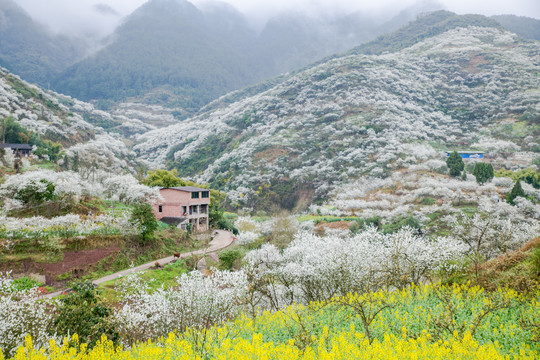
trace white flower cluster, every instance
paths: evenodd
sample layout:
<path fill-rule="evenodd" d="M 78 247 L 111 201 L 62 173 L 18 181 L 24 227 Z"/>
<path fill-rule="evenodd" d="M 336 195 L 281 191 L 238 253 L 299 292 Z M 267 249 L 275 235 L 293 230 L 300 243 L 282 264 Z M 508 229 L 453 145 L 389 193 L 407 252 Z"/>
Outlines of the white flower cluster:
<path fill-rule="evenodd" d="M 261 225 L 249 217 L 241 216 L 235 221 L 234 226 L 238 229 L 239 233 L 235 242 L 240 245 L 246 245 L 251 243 L 257 239 L 261 236 Z"/>
<path fill-rule="evenodd" d="M 69 109 L 59 101 L 58 96 L 51 92 L 44 91 L 22 80 L 17 75 L 9 74 L 7 70 L 0 68 L 0 117 L 13 116 L 18 123 L 29 130 L 34 131 L 42 135 L 46 135 L 67 143 L 72 142 L 73 138 L 88 138 L 96 129 L 84 120 L 80 115 L 71 113 Z M 36 94 L 40 97 L 39 101 L 33 98 L 27 99 L 21 94 L 16 91 L 7 81 L 8 76 L 14 81 L 20 84 Z"/>
<path fill-rule="evenodd" d="M 161 288 L 150 294 L 142 280 L 136 275 L 129 276 L 127 286 L 121 288 L 125 296 L 124 305 L 115 315 L 120 325 L 120 331 L 129 334 L 137 334 L 137 340 L 155 339 L 168 334 L 176 330 L 182 331 L 188 328 L 201 328 L 227 320 L 239 314 L 240 307 L 236 305 L 247 289 L 247 278 L 243 272 L 216 271 L 210 276 L 204 276 L 197 270 L 177 278 L 177 287 L 166 289 Z"/>
<path fill-rule="evenodd" d="M 5 182 L 0 185 L 0 196 L 4 196 L 9 198 L 13 198 L 24 189 L 31 185 L 45 189 L 48 183 L 52 183 L 55 187 L 54 191 L 54 195 L 60 197 L 67 195 L 70 196 L 79 196 L 85 194 L 94 195 L 98 195 L 100 191 L 92 184 L 82 179 L 79 174 L 71 171 L 61 172 L 57 172 L 47 169 L 41 169 L 39 170 L 29 171 L 19 174 L 6 176 Z"/>
<path fill-rule="evenodd" d="M 118 233 L 126 235 L 130 235 L 136 233 L 136 224 L 132 224 L 127 213 L 113 217 L 105 214 L 83 218 L 75 214 L 70 214 L 51 218 L 46 218 L 39 216 L 24 218 L 18 218 L 8 217 L 0 215 L 0 233 L 2 237 L 8 238 L 46 238 L 50 236 L 61 236 L 68 234 L 71 236 L 80 236 L 98 232 L 107 234 Z"/>
<path fill-rule="evenodd" d="M 78 157 L 79 165 L 79 171 L 83 177 L 87 178 L 95 176 L 95 171 L 100 170 L 115 173 L 122 173 L 132 168 L 130 164 L 126 159 L 134 158 L 134 153 L 128 149 L 128 148 L 118 135 L 106 134 L 101 134 L 96 136 L 94 140 L 78 144 L 66 149 L 66 155 L 71 159 L 72 165 L 76 155 Z"/>
<path fill-rule="evenodd" d="M 44 188 L 50 183 L 54 185 L 54 195 L 61 198 L 66 196 L 75 197 L 83 195 L 90 195 L 98 197 L 104 197 L 109 200 L 130 203 L 145 201 L 151 201 L 159 197 L 159 192 L 157 188 L 151 188 L 141 184 L 131 174 L 119 175 L 111 175 L 111 173 L 102 171 L 96 171 L 92 179 L 82 179 L 79 173 L 70 171 L 58 172 L 46 169 L 40 169 L 25 172 L 20 174 L 6 176 L 6 181 L 0 185 L 0 196 L 13 199 L 21 191 L 29 186 Z"/>
<path fill-rule="evenodd" d="M 354 236 L 331 236 L 321 237 L 308 233 L 299 233 L 288 247 L 281 252 L 278 248 L 272 245 L 266 245 L 247 254 L 248 271 L 276 281 L 267 285 L 264 292 L 272 294 L 269 302 L 282 306 L 296 302 L 304 302 L 329 299 L 334 296 L 356 291 L 360 292 L 383 286 L 393 286 L 401 288 L 408 284 L 423 281 L 435 271 L 449 271 L 454 266 L 451 261 L 463 254 L 466 248 L 461 242 L 450 238 L 441 238 L 434 240 L 414 234 L 411 229 L 405 228 L 394 234 L 384 235 L 371 227 Z"/>
<path fill-rule="evenodd" d="M 14 356 L 13 351 L 20 346 L 24 344 L 24 339 L 27 334 L 31 335 L 34 347 L 38 349 L 47 347 L 49 340 L 55 338 L 57 334 L 51 333 L 52 314 L 50 310 L 51 302 L 43 299 L 39 299 L 38 293 L 36 289 L 21 291 L 15 290 L 13 286 L 13 280 L 6 274 L 0 273 L 0 347 L 6 357 Z"/>
<path fill-rule="evenodd" d="M 493 257 L 509 250 L 514 250 L 520 247 L 527 241 L 534 238 L 540 234 L 540 223 L 531 219 L 521 221 L 499 210 L 499 212 L 477 213 L 472 217 L 463 214 L 452 216 L 448 219 L 452 227 L 452 236 L 462 242 L 467 248 L 467 254 L 482 261 L 488 260 Z"/>

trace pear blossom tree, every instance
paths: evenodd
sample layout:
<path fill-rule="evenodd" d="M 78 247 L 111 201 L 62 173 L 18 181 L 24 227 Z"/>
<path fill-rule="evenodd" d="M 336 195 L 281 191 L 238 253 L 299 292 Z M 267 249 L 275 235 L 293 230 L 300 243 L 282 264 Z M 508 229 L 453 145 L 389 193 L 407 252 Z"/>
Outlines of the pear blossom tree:
<path fill-rule="evenodd" d="M 153 292 L 149 291 L 141 278 L 137 275 L 130 275 L 125 285 L 120 285 L 124 296 L 122 308 L 116 313 L 120 332 L 131 336 L 130 341 L 144 341 L 165 336 L 176 330 L 182 332 L 188 328 L 195 329 L 204 329 L 229 319 L 239 314 L 241 308 L 237 305 L 247 289 L 246 275 L 242 272 L 216 271 L 210 276 L 203 276 L 200 272 L 196 271 L 179 276 L 176 287 L 166 289 L 160 288 Z"/>
<path fill-rule="evenodd" d="M 50 339 L 56 338 L 53 327 L 51 327 L 53 316 L 51 309 L 52 302 L 40 299 L 36 289 L 24 290 L 18 290 L 14 287 L 13 280 L 8 274 L 0 273 L 0 347 L 4 355 L 9 357 L 14 355 L 14 350 L 24 344 L 25 336 L 30 334 L 35 348 L 46 348 Z"/>

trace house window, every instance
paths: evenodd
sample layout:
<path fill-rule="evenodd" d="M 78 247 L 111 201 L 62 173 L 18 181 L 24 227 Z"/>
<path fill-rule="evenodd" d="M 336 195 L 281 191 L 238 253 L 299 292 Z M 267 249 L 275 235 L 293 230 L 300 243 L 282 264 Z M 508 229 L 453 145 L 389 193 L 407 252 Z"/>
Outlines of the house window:
<path fill-rule="evenodd" d="M 208 191 L 204 191 L 203 190 L 202 195 L 201 197 L 204 198 L 209 198 L 209 193 Z"/>
<path fill-rule="evenodd" d="M 199 192 L 192 192 L 191 194 L 191 198 L 194 199 L 198 199 L 199 197 Z"/>
<path fill-rule="evenodd" d="M 162 211 L 162 205 L 159 205 L 158 208 L 159 213 L 163 212 Z"/>

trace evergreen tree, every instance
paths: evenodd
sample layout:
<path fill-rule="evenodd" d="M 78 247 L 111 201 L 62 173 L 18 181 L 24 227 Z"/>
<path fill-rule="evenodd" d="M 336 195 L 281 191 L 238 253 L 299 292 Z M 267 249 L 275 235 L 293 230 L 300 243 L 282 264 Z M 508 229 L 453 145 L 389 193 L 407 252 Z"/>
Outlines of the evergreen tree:
<path fill-rule="evenodd" d="M 491 164 L 487 164 L 487 170 L 489 178 L 488 182 L 489 181 L 492 179 L 493 179 L 494 175 L 494 170 L 492 165 Z"/>
<path fill-rule="evenodd" d="M 483 184 L 489 181 L 493 178 L 494 174 L 494 172 L 493 168 L 491 164 L 486 164 L 481 162 L 477 162 L 474 167 L 473 174 L 476 178 L 476 180 L 479 184 Z"/>
<path fill-rule="evenodd" d="M 461 157 L 457 152 L 458 151 L 455 151 L 451 153 L 446 162 L 449 169 L 449 174 L 453 177 L 459 177 L 464 168 L 464 163 Z"/>
<path fill-rule="evenodd" d="M 510 193 L 507 194 L 506 198 L 507 202 L 513 205 L 515 205 L 514 201 L 516 197 L 526 197 L 526 193 L 524 191 L 521 186 L 520 180 L 517 180 L 515 184 Z"/>
<path fill-rule="evenodd" d="M 74 155 L 71 168 L 74 171 L 78 171 L 79 167 L 79 156 L 78 152 Z"/>

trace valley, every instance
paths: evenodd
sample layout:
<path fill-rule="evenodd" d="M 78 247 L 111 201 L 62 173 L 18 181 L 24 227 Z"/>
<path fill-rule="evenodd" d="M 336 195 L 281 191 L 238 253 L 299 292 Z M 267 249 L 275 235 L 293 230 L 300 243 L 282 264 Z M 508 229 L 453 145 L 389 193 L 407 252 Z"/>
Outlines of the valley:
<path fill-rule="evenodd" d="M 404 11 L 390 21 L 368 21 L 360 13 L 344 17 L 319 19 L 279 16 L 270 18 L 260 33 L 254 34 L 244 15 L 227 4 L 194 5 L 184 0 L 151 0 L 130 14 L 98 51 L 62 62 L 60 50 L 29 67 L 10 65 L 26 52 L 9 50 L 0 40 L 0 219 L 0 359 L 63 359 L 72 358 L 299 359 L 404 358 L 437 359 L 536 359 L 540 353 L 540 48 L 537 30 L 539 20 L 514 16 L 459 15 L 424 4 L 424 14 Z M 1 14 L 18 13 L 18 25 L 30 22 L 10 0 L 0 7 Z M 57 47 L 67 40 L 49 40 Z"/>

